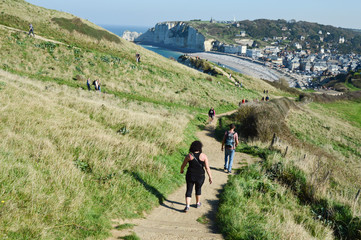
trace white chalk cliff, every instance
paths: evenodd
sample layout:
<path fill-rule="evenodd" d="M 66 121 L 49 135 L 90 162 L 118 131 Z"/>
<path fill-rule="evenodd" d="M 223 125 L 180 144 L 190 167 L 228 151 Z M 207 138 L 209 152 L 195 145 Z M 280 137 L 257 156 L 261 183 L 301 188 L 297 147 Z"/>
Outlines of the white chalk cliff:
<path fill-rule="evenodd" d="M 170 47 L 180 48 L 201 51 L 208 51 L 208 45 L 210 44 L 205 44 L 206 38 L 194 28 L 183 22 L 166 22 L 162 23 L 159 23 L 154 27 L 150 29 L 145 33 L 141 35 L 133 41 L 144 43 L 162 45 Z"/>
<path fill-rule="evenodd" d="M 142 33 L 127 31 L 129 30 L 125 31 L 124 32 L 122 36 L 122 38 L 128 41 L 133 41 L 141 35 Z"/>

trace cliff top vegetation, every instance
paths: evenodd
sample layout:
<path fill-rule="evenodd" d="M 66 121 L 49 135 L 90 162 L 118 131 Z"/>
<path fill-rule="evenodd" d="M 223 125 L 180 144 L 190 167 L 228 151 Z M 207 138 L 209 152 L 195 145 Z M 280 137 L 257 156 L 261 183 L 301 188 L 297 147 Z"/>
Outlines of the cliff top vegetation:
<path fill-rule="evenodd" d="M 252 21 L 248 20 L 240 21 L 231 24 L 219 23 L 213 23 L 202 21 L 189 21 L 188 24 L 194 27 L 208 38 L 216 39 L 218 41 L 230 44 L 237 44 L 237 41 L 243 39 L 251 39 L 255 41 L 254 45 L 263 46 L 269 45 L 273 42 L 277 42 L 278 45 L 286 47 L 287 45 L 289 50 L 292 50 L 292 45 L 297 42 L 301 44 L 304 49 L 309 49 L 312 51 L 316 51 L 321 45 L 331 48 L 334 52 L 346 54 L 351 53 L 361 53 L 361 36 L 360 32 L 349 29 L 335 27 L 321 24 L 302 21 L 270 20 L 262 19 Z M 345 37 L 345 43 L 341 44 L 339 42 L 340 37 Z M 241 36 L 241 31 L 245 31 L 245 36 Z M 324 39 L 321 42 L 320 38 Z"/>

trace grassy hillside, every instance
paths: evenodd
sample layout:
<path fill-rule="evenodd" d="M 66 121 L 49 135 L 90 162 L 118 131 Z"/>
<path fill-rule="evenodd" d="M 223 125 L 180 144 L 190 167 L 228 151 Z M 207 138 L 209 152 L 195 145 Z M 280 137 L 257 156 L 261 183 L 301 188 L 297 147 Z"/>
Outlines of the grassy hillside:
<path fill-rule="evenodd" d="M 222 195 L 218 220 L 222 230 L 228 239 L 361 239 L 361 206 L 359 198 L 360 182 L 355 180 L 361 177 L 359 169 L 361 154 L 361 129 L 360 100 L 324 103 L 313 103 L 308 105 L 294 104 L 285 99 L 272 101 L 256 107 L 242 107 L 237 114 L 229 118 L 222 119 L 222 126 L 226 126 L 230 122 L 236 122 L 242 137 L 248 137 L 249 141 L 239 147 L 239 151 L 255 155 L 262 158 L 262 162 L 242 170 L 238 176 L 232 176 Z M 273 132 L 277 137 L 272 146 L 271 143 Z M 266 115 L 269 120 L 262 120 Z M 262 143 L 255 139 L 263 139 Z M 219 132 L 225 131 L 221 128 Z"/>
<path fill-rule="evenodd" d="M 322 81 L 317 80 L 321 83 L 320 84 L 326 87 L 331 87 L 338 91 L 344 92 L 351 91 L 360 91 L 361 89 L 361 70 L 360 70 L 356 72 L 350 72 L 346 74 L 340 74 L 334 77 L 327 78 Z"/>
<path fill-rule="evenodd" d="M 255 40 L 258 45 L 264 46 L 276 41 L 273 37 L 285 37 L 287 39 L 277 40 L 280 46 L 288 46 L 289 50 L 293 50 L 292 45 L 297 42 L 301 44 L 305 50 L 306 48 L 316 51 L 320 44 L 321 45 L 329 46 L 331 49 L 340 53 L 348 53 L 352 52 L 359 53 L 361 52 L 361 33 L 348 29 L 339 28 L 331 26 L 302 21 L 271 20 L 263 19 L 259 19 L 252 21 L 247 20 L 236 22 L 240 25 L 230 24 L 216 23 L 193 21 L 188 22 L 208 38 L 213 39 L 230 44 L 236 44 L 237 40 L 243 38 Z M 346 41 L 344 44 L 339 44 L 339 37 L 344 37 Z M 246 32 L 246 37 L 235 36 L 240 34 L 241 30 Z M 304 40 L 300 40 L 301 35 L 306 38 Z M 320 37 L 324 37 L 324 41 L 320 41 Z M 310 44 L 307 48 L 306 42 Z"/>
<path fill-rule="evenodd" d="M 68 14 L 37 7 L 20 0 L 16 1 L 5 0 L 0 2 L 0 94 L 2 113 L 0 117 L 0 187 L 0 213 L 2 221 L 0 228 L 0 238 L 21 239 L 100 239 L 108 237 L 112 219 L 139 217 L 164 200 L 167 195 L 184 182 L 183 177 L 176 173 L 198 126 L 203 125 L 206 118 L 205 114 L 210 106 L 214 106 L 217 112 L 233 109 L 242 98 L 253 98 L 261 96 L 250 86 L 267 87 L 266 83 L 234 73 L 234 77 L 243 82 L 246 88 L 238 89 L 225 75 L 210 76 L 160 56 L 122 39 L 87 21 Z M 85 82 L 88 77 L 92 80 L 99 79 L 102 85 L 102 92 L 88 91 Z M 26 31 L 30 22 L 34 25 L 36 38 L 26 36 Z M 141 62 L 136 64 L 135 53 L 141 53 Z"/>
<path fill-rule="evenodd" d="M 65 84 L 69 86 L 85 88 L 85 78 L 100 79 L 104 91 L 110 93 L 146 101 L 180 105 L 186 107 L 208 108 L 210 106 L 232 106 L 245 96 L 251 98 L 258 95 L 245 90 L 237 91 L 230 86 L 230 82 L 225 76 L 211 77 L 186 67 L 179 63 L 168 60 L 131 43 L 125 43 L 100 50 L 96 49 L 75 47 L 70 45 L 66 45 L 30 38 L 24 34 L 4 28 L 0 35 L 0 43 L 1 67 L 5 70 L 46 81 L 56 81 L 61 84 Z M 137 64 L 133 56 L 138 51 L 142 57 L 141 63 Z M 130 50 L 122 50 L 122 45 L 129 45 Z"/>
<path fill-rule="evenodd" d="M 168 109 L 151 104 L 128 100 L 58 85 L 53 83 L 44 83 L 20 77 L 1 71 L 0 75 L 1 85 L 0 96 L 2 107 L 0 135 L 2 139 L 0 146 L 1 171 L 0 178 L 1 189 L 0 200 L 5 202 L 0 205 L 1 222 L 0 231 L 0 238 L 28 239 L 81 238 L 89 237 L 100 238 L 107 236 L 110 226 L 110 219 L 117 217 L 127 218 L 141 215 L 145 211 L 149 210 L 174 188 L 184 181 L 177 173 L 182 156 L 178 153 L 179 147 L 184 147 L 184 134 L 193 135 L 190 131 L 185 132 L 190 116 L 186 111 Z M 144 184 L 157 188 L 160 195 L 149 192 Z"/>

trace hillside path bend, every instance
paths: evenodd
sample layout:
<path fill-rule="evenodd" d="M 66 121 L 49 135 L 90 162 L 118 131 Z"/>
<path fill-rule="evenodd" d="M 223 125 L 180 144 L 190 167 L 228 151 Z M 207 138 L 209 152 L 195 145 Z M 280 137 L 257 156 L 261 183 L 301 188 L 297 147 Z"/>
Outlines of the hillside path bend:
<path fill-rule="evenodd" d="M 219 193 L 227 182 L 229 174 L 224 172 L 224 152 L 221 151 L 221 143 L 215 139 L 215 130 L 218 117 L 231 114 L 235 111 L 217 116 L 211 123 L 206 126 L 204 130 L 197 133 L 197 137 L 204 144 L 203 151 L 208 157 L 213 179 L 213 183 L 209 184 L 207 175 L 202 190 L 202 195 L 201 199 L 202 205 L 200 209 L 195 208 L 195 203 L 194 189 L 192 195 L 192 201 L 190 209 L 187 213 L 182 212 L 185 206 L 185 195 L 186 187 L 185 185 L 167 197 L 163 204 L 154 209 L 150 214 L 143 219 L 127 220 L 114 220 L 115 226 L 126 223 L 135 224 L 133 229 L 119 231 L 114 228 L 110 239 L 119 239 L 134 232 L 141 240 L 166 240 L 173 239 L 177 240 L 188 239 L 192 239 L 196 240 L 203 239 L 224 239 L 217 227 L 215 222 L 219 199 Z M 239 168 L 254 162 L 254 159 L 248 155 L 236 152 L 234 159 L 233 168 Z M 197 219 L 204 215 L 209 222 L 204 224 L 197 222 Z"/>

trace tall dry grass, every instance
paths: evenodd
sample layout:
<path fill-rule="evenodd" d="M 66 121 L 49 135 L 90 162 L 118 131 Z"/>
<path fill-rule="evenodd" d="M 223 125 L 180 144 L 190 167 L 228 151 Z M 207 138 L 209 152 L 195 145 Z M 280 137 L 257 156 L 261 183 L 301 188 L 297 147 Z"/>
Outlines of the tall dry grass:
<path fill-rule="evenodd" d="M 184 139 L 184 132 L 190 117 L 187 113 L 179 109 L 167 109 L 150 104 L 119 99 L 111 95 L 75 89 L 51 83 L 44 83 L 19 77 L 0 70 L 1 89 L 0 94 L 1 107 L 0 124 L 0 181 L 1 185 L 0 200 L 5 202 L 0 207 L 2 222 L 0 229 L 0 237 L 37 239 L 66 238 L 105 237 L 111 216 L 129 217 L 142 213 L 136 212 L 149 209 L 153 203 L 148 199 L 154 197 L 130 173 L 150 173 L 143 176 L 146 182 L 163 181 L 171 175 L 170 168 L 166 164 L 168 160 L 157 161 L 155 157 L 173 152 L 181 146 Z M 171 188 L 178 181 L 174 182 L 163 187 Z M 145 201 L 149 205 L 142 205 Z"/>

